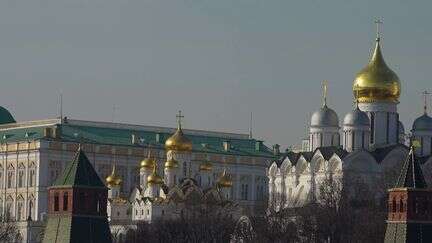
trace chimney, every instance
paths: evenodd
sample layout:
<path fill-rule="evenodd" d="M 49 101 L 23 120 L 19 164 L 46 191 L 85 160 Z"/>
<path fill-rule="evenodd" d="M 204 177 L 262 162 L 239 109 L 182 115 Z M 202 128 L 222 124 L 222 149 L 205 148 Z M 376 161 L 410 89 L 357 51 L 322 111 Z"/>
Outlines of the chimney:
<path fill-rule="evenodd" d="M 53 133 L 53 129 L 51 127 L 48 127 L 44 128 L 44 137 L 48 138 L 52 138 Z"/>
<path fill-rule="evenodd" d="M 131 134 L 131 142 L 134 146 L 135 145 L 138 143 L 136 134 Z"/>
<path fill-rule="evenodd" d="M 263 143 L 263 141 L 261 141 L 257 140 L 255 143 L 255 149 L 256 151 L 260 151 L 262 147 Z"/>
<path fill-rule="evenodd" d="M 52 137 L 58 139 L 62 138 L 61 137 L 61 127 L 59 126 L 55 126 L 52 130 Z"/>
<path fill-rule="evenodd" d="M 230 150 L 231 146 L 230 142 L 228 141 L 224 141 L 223 144 L 224 151 L 228 152 Z"/>

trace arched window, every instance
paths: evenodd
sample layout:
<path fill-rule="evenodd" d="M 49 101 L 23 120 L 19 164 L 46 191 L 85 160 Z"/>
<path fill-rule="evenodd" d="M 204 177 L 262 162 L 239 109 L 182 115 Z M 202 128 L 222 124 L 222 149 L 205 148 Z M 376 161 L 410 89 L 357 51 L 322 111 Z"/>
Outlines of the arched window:
<path fill-rule="evenodd" d="M 68 192 L 64 192 L 63 197 L 63 211 L 67 211 L 68 209 Z"/>
<path fill-rule="evenodd" d="M 24 206 L 24 200 L 23 198 L 19 198 L 17 204 L 17 220 L 23 220 L 24 218 L 23 212 Z"/>
<path fill-rule="evenodd" d="M 392 205 L 392 212 L 395 213 L 397 209 L 396 202 L 396 198 L 393 198 Z"/>
<path fill-rule="evenodd" d="M 59 193 L 56 192 L 54 195 L 54 211 L 59 211 Z"/>
<path fill-rule="evenodd" d="M 31 187 L 35 185 L 35 169 L 33 168 L 32 167 L 29 171 L 29 178 L 28 185 Z"/>
<path fill-rule="evenodd" d="M 185 161 L 183 164 L 183 176 L 186 177 L 187 171 L 187 164 Z"/>
<path fill-rule="evenodd" d="M 399 204 L 399 210 L 400 212 L 404 212 L 404 203 L 402 198 L 401 197 Z"/>
<path fill-rule="evenodd" d="M 18 186 L 19 188 L 24 186 L 24 170 L 22 169 L 21 168 L 18 172 Z"/>

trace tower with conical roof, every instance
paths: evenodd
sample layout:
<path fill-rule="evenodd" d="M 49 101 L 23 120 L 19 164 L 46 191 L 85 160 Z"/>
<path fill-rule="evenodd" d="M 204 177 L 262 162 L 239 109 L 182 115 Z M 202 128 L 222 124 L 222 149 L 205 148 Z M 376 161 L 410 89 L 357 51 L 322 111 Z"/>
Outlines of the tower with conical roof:
<path fill-rule="evenodd" d="M 406 159 L 395 187 L 389 190 L 388 207 L 388 214 L 387 227 L 385 235 L 385 243 L 391 243 L 414 242 L 432 242 L 432 191 L 428 187 L 423 176 L 421 168 L 414 154 L 414 146 L 412 146 Z"/>
<path fill-rule="evenodd" d="M 43 243 L 88 242 L 92 242 L 96 243 L 103 242 L 112 242 L 110 231 L 107 218 L 107 188 L 99 177 L 83 151 L 80 147 L 74 158 L 66 167 L 62 174 L 48 190 L 48 218 L 44 234 Z"/>
<path fill-rule="evenodd" d="M 367 113 L 370 119 L 371 134 L 370 139 L 370 144 L 375 147 L 380 147 L 399 143 L 399 115 L 397 111 L 401 89 L 401 83 L 396 73 L 389 68 L 384 60 L 381 50 L 381 39 L 378 27 L 381 22 L 376 20 L 377 26 L 377 34 L 375 48 L 370 61 L 356 76 L 353 83 L 353 90 L 354 96 L 359 102 L 359 108 Z"/>
<path fill-rule="evenodd" d="M 153 168 L 156 162 L 154 158 L 151 156 L 151 152 L 149 149 L 148 153 L 147 158 L 141 161 L 140 166 L 140 185 L 142 189 L 145 189 L 147 186 L 147 179 L 149 175 L 151 175 Z"/>

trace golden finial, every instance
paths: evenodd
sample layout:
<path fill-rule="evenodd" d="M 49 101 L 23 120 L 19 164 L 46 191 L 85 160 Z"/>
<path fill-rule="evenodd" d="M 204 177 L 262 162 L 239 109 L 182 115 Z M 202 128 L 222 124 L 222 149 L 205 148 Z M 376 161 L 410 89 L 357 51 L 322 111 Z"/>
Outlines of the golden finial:
<path fill-rule="evenodd" d="M 323 107 L 327 106 L 327 87 L 328 83 L 325 79 L 322 83 L 323 91 Z"/>
<path fill-rule="evenodd" d="M 379 42 L 380 40 L 380 25 L 383 24 L 382 20 L 380 18 L 376 18 L 374 22 L 376 25 L 376 41 Z"/>
<path fill-rule="evenodd" d="M 182 118 L 184 118 L 184 116 L 182 114 L 181 110 L 179 110 L 177 116 L 176 114 L 178 125 L 178 130 L 181 130 L 181 126 Z"/>
<path fill-rule="evenodd" d="M 431 93 L 425 90 L 425 91 L 422 92 L 423 97 L 424 101 L 424 105 L 423 108 L 424 110 L 424 114 L 427 114 L 428 107 L 427 106 L 427 99 L 428 95 L 432 94 Z"/>

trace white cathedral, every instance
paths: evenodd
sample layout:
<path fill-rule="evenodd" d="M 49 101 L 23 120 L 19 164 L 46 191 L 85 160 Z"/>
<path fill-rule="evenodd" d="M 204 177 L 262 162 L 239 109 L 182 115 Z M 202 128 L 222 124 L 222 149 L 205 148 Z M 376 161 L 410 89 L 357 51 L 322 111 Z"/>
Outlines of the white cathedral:
<path fill-rule="evenodd" d="M 401 90 L 401 83 L 397 75 L 386 65 L 381 51 L 379 34 L 376 39 L 376 44 L 370 62 L 356 76 L 353 83 L 353 92 L 356 103 L 354 109 L 345 115 L 341 128 L 337 113 L 328 106 L 326 99 L 326 87 L 324 86 L 324 101 L 322 107 L 313 113 L 310 121 L 309 138 L 304 144 L 303 151 L 282 153 L 280 157 L 271 163 L 268 170 L 269 184 L 269 203 L 277 209 L 299 207 L 318 196 L 320 186 L 326 178 L 336 178 L 340 180 L 344 188 L 349 188 L 353 182 L 359 182 L 365 185 L 372 191 L 377 192 L 385 190 L 381 185 L 388 186 L 394 179 L 409 151 L 406 144 L 404 125 L 400 122 L 397 108 Z M 431 157 L 432 141 L 432 119 L 428 114 L 425 95 L 424 114 L 415 120 L 411 132 L 411 138 L 420 142 L 421 147 L 416 150 L 416 156 L 420 158 L 425 176 L 429 183 L 432 183 L 432 161 Z"/>
<path fill-rule="evenodd" d="M 165 141 L 166 159 L 164 163 L 153 158 L 150 151 L 145 159 L 141 161 L 139 172 L 139 185 L 135 187 L 127 198 L 121 196 L 120 191 L 122 178 L 116 174 L 115 165 L 113 165 L 112 173 L 106 178 L 106 183 L 109 189 L 107 211 L 112 233 L 123 237 L 129 228 L 134 228 L 137 221 L 151 222 L 155 220 L 166 219 L 172 219 L 188 213 L 188 204 L 214 205 L 221 210 L 225 209 L 236 216 L 240 213 L 240 208 L 231 196 L 233 182 L 226 166 L 218 178 L 213 177 L 213 164 L 208 160 L 204 160 L 199 164 L 193 164 L 191 159 L 192 151 L 192 143 L 183 132 L 179 120 L 177 131 Z"/>

